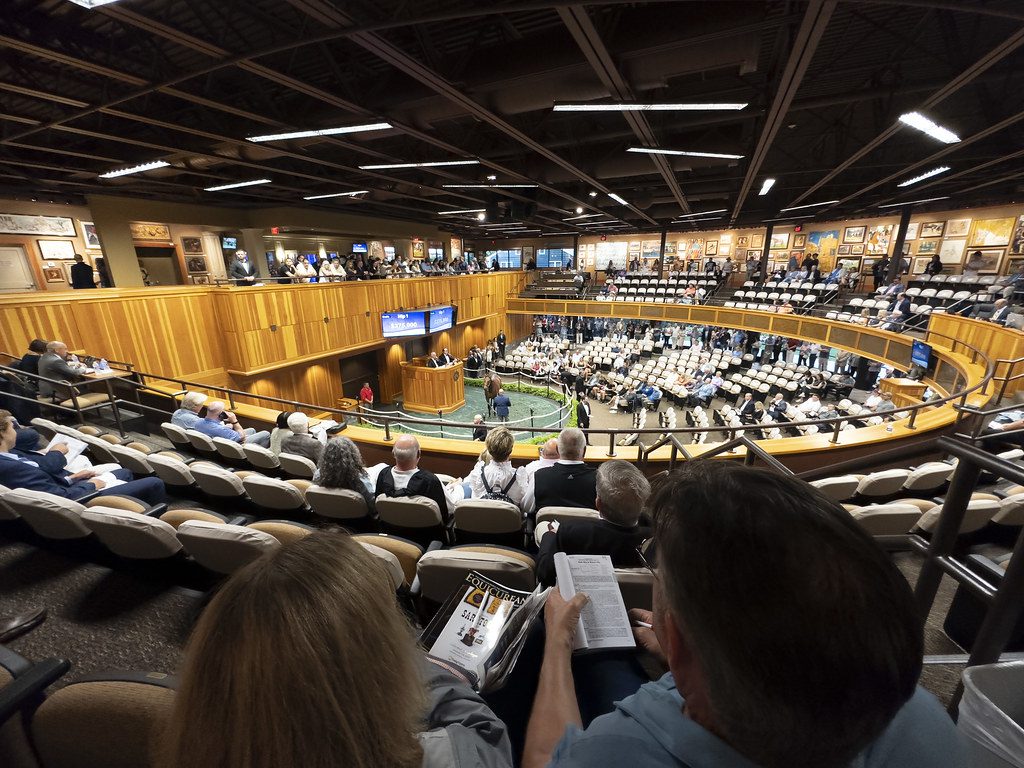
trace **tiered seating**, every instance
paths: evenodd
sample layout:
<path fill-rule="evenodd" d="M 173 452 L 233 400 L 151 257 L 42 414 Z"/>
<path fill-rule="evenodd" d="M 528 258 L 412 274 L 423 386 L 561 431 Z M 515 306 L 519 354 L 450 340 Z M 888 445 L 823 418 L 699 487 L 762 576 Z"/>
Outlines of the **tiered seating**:
<path fill-rule="evenodd" d="M 741 288 L 733 293 L 731 297 L 724 302 L 724 306 L 766 311 L 770 311 L 776 302 L 789 303 L 793 306 L 795 312 L 805 312 L 817 306 L 829 303 L 838 295 L 838 284 L 832 283 L 806 281 L 795 283 L 769 281 L 762 283 L 746 281 Z"/>
<path fill-rule="evenodd" d="M 521 296 L 525 298 L 578 298 L 579 292 L 574 285 L 574 273 L 567 273 L 539 271 L 534 273 L 536 276 L 535 281 L 524 289 Z"/>
<path fill-rule="evenodd" d="M 994 285 L 997 276 L 968 277 L 938 275 L 934 277 L 925 276 L 910 281 L 905 291 L 911 302 L 912 319 L 907 323 L 912 327 L 924 327 L 929 315 L 950 312 L 960 312 L 972 304 L 994 302 L 999 296 L 999 287 Z M 870 318 L 884 317 L 894 300 L 893 296 L 880 294 L 887 289 L 882 285 L 875 294 L 863 297 L 851 297 L 839 311 L 830 312 L 825 316 L 829 319 L 851 322 L 863 322 L 863 311 L 867 310 Z"/>
<path fill-rule="evenodd" d="M 722 282 L 712 277 L 692 273 L 671 276 L 667 278 L 659 278 L 646 275 L 629 275 L 613 280 L 618 289 L 616 295 L 602 294 L 595 297 L 600 301 L 641 301 L 657 303 L 683 303 L 690 300 L 685 296 L 687 286 L 692 285 L 698 290 L 698 294 L 691 303 L 702 303 L 715 294 Z"/>

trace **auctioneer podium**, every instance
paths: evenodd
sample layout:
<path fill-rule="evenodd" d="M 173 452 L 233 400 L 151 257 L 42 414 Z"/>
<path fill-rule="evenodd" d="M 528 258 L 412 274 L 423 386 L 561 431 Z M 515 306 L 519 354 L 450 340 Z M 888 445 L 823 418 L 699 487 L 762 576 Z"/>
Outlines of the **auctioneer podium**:
<path fill-rule="evenodd" d="M 443 413 L 449 413 L 458 409 L 465 405 L 464 381 L 464 366 L 461 361 L 450 365 L 437 368 L 427 367 L 425 357 L 416 357 L 410 362 L 401 362 L 405 410 L 427 413 L 436 415 L 439 410 Z"/>

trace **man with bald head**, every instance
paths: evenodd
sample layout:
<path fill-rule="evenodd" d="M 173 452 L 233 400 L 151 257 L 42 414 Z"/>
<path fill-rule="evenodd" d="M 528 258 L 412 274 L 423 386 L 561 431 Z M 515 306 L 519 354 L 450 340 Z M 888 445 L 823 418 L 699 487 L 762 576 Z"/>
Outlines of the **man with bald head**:
<path fill-rule="evenodd" d="M 583 431 L 577 428 L 566 428 L 561 431 L 557 440 L 559 459 L 550 467 L 539 469 L 534 476 L 533 485 L 533 507 L 539 510 L 546 506 L 563 506 L 587 508 L 594 508 L 596 497 L 596 467 L 587 464 L 583 461 L 586 449 L 586 439 Z"/>
<path fill-rule="evenodd" d="M 418 441 L 413 435 L 403 434 L 396 438 L 392 452 L 395 460 L 395 467 L 386 467 L 378 475 L 375 492 L 375 496 L 384 495 L 390 497 L 424 496 L 435 502 L 446 524 L 454 512 L 454 504 L 449 500 L 439 479 L 431 471 L 418 468 L 421 452 Z"/>
<path fill-rule="evenodd" d="M 67 345 L 61 341 L 52 341 L 46 344 L 46 352 L 41 356 L 38 366 L 39 375 L 46 378 L 61 381 L 75 382 L 82 378 L 81 374 L 68 364 L 69 351 Z M 47 381 L 39 381 L 39 387 L 40 395 L 59 401 L 68 400 L 71 396 L 71 388 L 52 384 Z"/>
<path fill-rule="evenodd" d="M 208 404 L 206 417 L 197 422 L 194 429 L 210 437 L 220 437 L 235 442 L 248 444 L 268 448 L 270 441 L 270 434 L 267 430 L 258 432 L 252 428 L 242 428 L 234 414 L 226 409 L 225 402 L 217 400 Z"/>
<path fill-rule="evenodd" d="M 524 514 L 530 515 L 535 512 L 534 481 L 536 472 L 541 469 L 553 466 L 559 458 L 558 438 L 550 438 L 539 448 L 539 458 L 529 463 L 521 470 L 524 481 L 524 499 L 522 507 Z"/>

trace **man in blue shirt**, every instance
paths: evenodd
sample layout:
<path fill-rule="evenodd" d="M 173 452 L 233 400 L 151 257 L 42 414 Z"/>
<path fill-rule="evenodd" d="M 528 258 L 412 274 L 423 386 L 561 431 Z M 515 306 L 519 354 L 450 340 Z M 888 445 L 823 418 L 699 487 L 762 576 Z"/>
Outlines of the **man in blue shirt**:
<path fill-rule="evenodd" d="M 645 684 L 583 729 L 572 670 L 573 639 L 587 596 L 578 593 L 569 603 L 553 590 L 545 609 L 546 636 L 542 667 L 524 749 L 523 768 L 547 766 L 759 768 L 966 768 L 966 759 L 955 726 L 934 697 L 916 686 L 922 666 L 923 634 L 910 586 L 888 556 L 839 505 L 796 478 L 723 461 L 687 461 L 660 484 L 646 506 L 653 519 L 654 535 L 640 549 L 654 575 L 653 612 L 633 611 L 633 619 L 647 623 L 633 630 L 639 643 L 663 661 L 669 671 L 659 681 Z"/>
<path fill-rule="evenodd" d="M 210 437 L 219 437 L 236 442 L 260 446 L 265 448 L 269 447 L 270 435 L 268 431 L 257 431 L 251 428 L 243 429 L 234 414 L 227 411 L 224 401 L 214 401 L 208 405 L 206 418 L 199 420 L 194 429 Z"/>
<path fill-rule="evenodd" d="M 183 397 L 179 408 L 172 413 L 171 423 L 185 429 L 196 429 L 198 424 L 203 418 L 198 414 L 208 398 L 206 395 L 200 392 L 194 391 L 188 391 Z"/>

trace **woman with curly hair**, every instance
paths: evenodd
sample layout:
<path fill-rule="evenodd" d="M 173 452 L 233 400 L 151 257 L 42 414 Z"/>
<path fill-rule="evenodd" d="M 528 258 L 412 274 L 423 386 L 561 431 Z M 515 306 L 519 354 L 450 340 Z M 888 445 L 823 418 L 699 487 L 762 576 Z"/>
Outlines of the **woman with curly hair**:
<path fill-rule="evenodd" d="M 346 489 L 360 493 L 365 500 L 370 514 L 374 513 L 374 487 L 369 478 L 358 447 L 349 438 L 341 436 L 329 440 L 323 450 L 314 478 L 315 483 L 326 488 Z"/>

